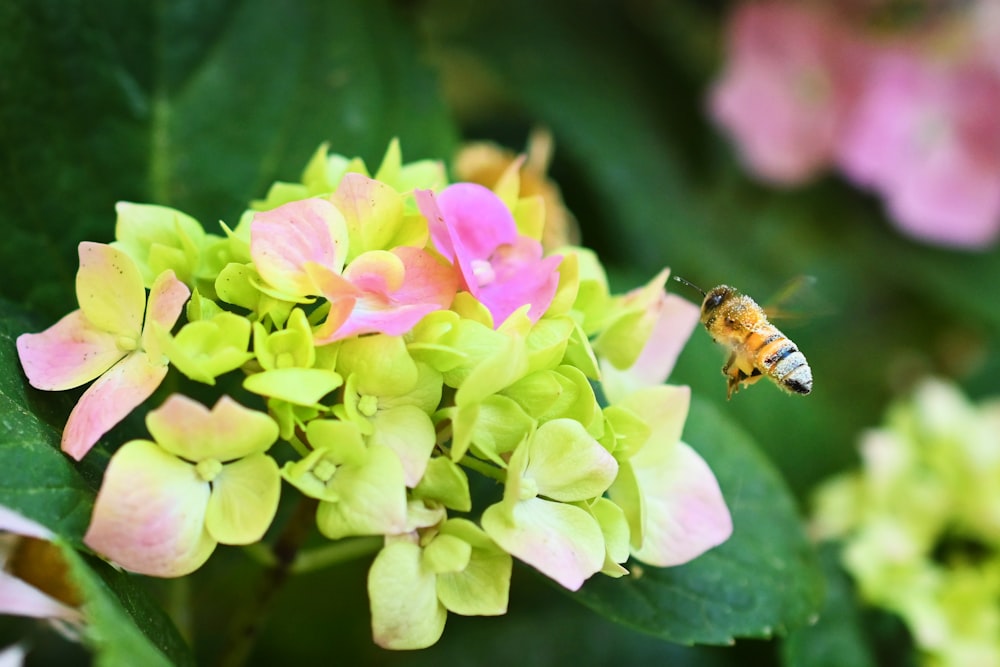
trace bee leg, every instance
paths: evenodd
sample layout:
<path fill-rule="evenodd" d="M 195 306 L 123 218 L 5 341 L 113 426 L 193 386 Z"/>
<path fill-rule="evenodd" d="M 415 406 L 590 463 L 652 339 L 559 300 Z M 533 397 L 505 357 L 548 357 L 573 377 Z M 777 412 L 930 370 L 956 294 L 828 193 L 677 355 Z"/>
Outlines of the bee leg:
<path fill-rule="evenodd" d="M 727 378 L 727 400 L 731 399 L 732 394 L 739 390 L 739 384 L 746 375 L 737 367 L 733 365 L 737 356 L 734 352 L 729 358 L 722 368 L 722 372 Z"/>
<path fill-rule="evenodd" d="M 728 380 L 727 395 L 727 401 L 735 393 L 739 390 L 740 386 L 746 387 L 754 383 L 763 377 L 759 369 L 754 368 L 749 375 L 737 367 L 733 368 L 729 371 L 730 362 L 723 368 Z"/>

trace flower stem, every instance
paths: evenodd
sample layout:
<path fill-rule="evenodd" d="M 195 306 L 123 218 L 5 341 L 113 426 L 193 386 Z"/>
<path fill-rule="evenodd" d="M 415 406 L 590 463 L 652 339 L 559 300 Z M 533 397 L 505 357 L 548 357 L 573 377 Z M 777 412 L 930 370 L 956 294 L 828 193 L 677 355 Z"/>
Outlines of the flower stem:
<path fill-rule="evenodd" d="M 236 614 L 230 627 L 227 639 L 218 662 L 219 667 L 239 667 L 246 662 L 259 636 L 275 596 L 291 573 L 298 553 L 314 525 L 317 501 L 307 497 L 302 497 L 271 549 L 274 560 L 263 572 L 255 595 Z"/>

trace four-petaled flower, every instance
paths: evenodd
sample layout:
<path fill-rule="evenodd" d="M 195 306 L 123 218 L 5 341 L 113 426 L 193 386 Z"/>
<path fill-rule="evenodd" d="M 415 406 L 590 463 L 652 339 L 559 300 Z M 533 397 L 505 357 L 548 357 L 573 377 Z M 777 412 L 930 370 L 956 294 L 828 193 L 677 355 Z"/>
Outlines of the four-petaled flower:
<path fill-rule="evenodd" d="M 261 540 L 277 509 L 280 489 L 280 471 L 275 461 L 264 453 L 278 437 L 278 425 L 265 414 L 245 408 L 224 395 L 211 410 L 183 395 L 173 394 L 161 407 L 147 414 L 147 426 L 155 441 L 133 440 L 122 446 L 110 460 L 84 542 L 105 557 L 134 572 L 163 577 L 181 576 L 199 568 L 219 544 L 249 544 Z"/>
<path fill-rule="evenodd" d="M 98 378 L 83 394 L 69 417 L 62 438 L 62 449 L 77 460 L 81 459 L 104 434 L 150 396 L 167 374 L 167 361 L 153 333 L 153 322 L 169 331 L 177 320 L 191 292 L 168 269 L 154 280 L 147 303 L 141 272 L 126 253 L 108 245 L 84 242 L 79 245 L 80 266 L 76 280 L 77 297 L 80 307 L 43 332 L 18 336 L 17 347 L 22 366 L 33 387 L 52 391 L 73 388 Z"/>

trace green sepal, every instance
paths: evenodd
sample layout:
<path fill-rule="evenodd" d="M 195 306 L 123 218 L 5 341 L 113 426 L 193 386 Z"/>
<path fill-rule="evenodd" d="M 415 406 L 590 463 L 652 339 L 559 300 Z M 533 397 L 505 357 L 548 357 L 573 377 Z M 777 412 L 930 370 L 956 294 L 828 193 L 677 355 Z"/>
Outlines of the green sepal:
<path fill-rule="evenodd" d="M 552 368 L 560 364 L 565 355 L 575 324 L 573 320 L 567 317 L 546 318 L 538 321 L 531 329 L 525 341 L 528 354 L 528 368 L 533 371 Z"/>
<path fill-rule="evenodd" d="M 608 424 L 614 435 L 614 441 L 613 448 L 609 450 L 621 461 L 629 459 L 645 445 L 652 432 L 648 423 L 640 416 L 631 410 L 621 405 L 613 405 L 605 408 L 603 412 Z"/>
<path fill-rule="evenodd" d="M 394 452 L 385 447 L 373 446 L 367 448 L 364 460 L 359 463 L 348 462 L 338 467 L 329 486 L 329 492 L 335 495 L 337 500 L 333 502 L 321 501 L 317 511 L 317 526 L 322 534 L 332 540 L 350 536 L 396 534 L 405 532 L 407 528 L 407 505 L 404 472 L 401 462 Z"/>
<path fill-rule="evenodd" d="M 174 337 L 157 323 L 153 322 L 153 331 L 163 351 L 174 366 L 190 379 L 211 385 L 215 385 L 215 378 L 240 367 L 255 356 L 248 350 L 251 327 L 250 322 L 245 318 L 229 312 L 221 312 L 210 319 L 188 322 Z"/>
<path fill-rule="evenodd" d="M 118 202 L 115 207 L 117 214 L 115 233 L 116 241 L 111 244 L 129 254 L 140 269 L 145 287 L 150 288 L 157 277 L 165 270 L 173 270 L 178 279 L 193 288 L 198 267 L 200 250 L 206 239 L 206 233 L 201 224 L 189 215 L 168 207 L 149 204 L 138 204 L 127 202 Z"/>
<path fill-rule="evenodd" d="M 512 570 L 512 558 L 492 541 L 483 530 L 470 521 L 463 519 L 450 519 L 442 524 L 437 541 L 447 538 L 456 539 L 471 547 L 467 564 L 462 570 L 437 574 L 437 593 L 439 599 L 449 611 L 463 615 L 501 615 L 507 612 L 510 581 Z"/>
<path fill-rule="evenodd" d="M 290 402 L 297 405 L 316 406 L 320 399 L 343 384 L 342 377 L 334 371 L 325 369 L 284 368 L 266 371 L 248 376 L 243 383 L 244 388 L 253 393 Z"/>
<path fill-rule="evenodd" d="M 202 295 L 198 289 L 195 289 L 185 307 L 185 313 L 189 322 L 193 322 L 201 320 L 208 320 L 225 311 L 213 300 Z"/>
<path fill-rule="evenodd" d="M 621 577 L 629 572 L 620 565 L 628 559 L 630 550 L 629 527 L 624 511 L 610 499 L 603 497 L 596 499 L 586 507 L 601 527 L 606 547 L 605 563 L 602 569 L 602 573 L 612 577 Z"/>
<path fill-rule="evenodd" d="M 316 354 L 313 342 L 312 331 L 304 311 L 299 308 L 294 308 L 289 315 L 284 329 L 268 333 L 262 323 L 256 322 L 253 329 L 254 337 L 254 348 L 259 364 L 266 370 L 273 370 L 281 368 L 310 368 L 315 364 Z"/>
<path fill-rule="evenodd" d="M 653 307 L 662 297 L 670 269 L 664 269 L 645 285 L 623 296 L 616 296 L 613 300 L 609 319 L 600 333 L 593 342 L 594 350 L 599 356 L 608 360 L 615 368 L 625 369 L 634 365 L 651 334 L 658 314 L 657 309 Z"/>
<path fill-rule="evenodd" d="M 292 302 L 267 294 L 260 290 L 261 279 L 252 264 L 229 263 L 220 272 L 215 282 L 215 292 L 222 301 L 244 308 L 251 311 L 251 319 L 259 321 L 271 321 L 277 326 L 283 326 L 296 304 Z"/>
<path fill-rule="evenodd" d="M 580 288 L 580 265 L 579 256 L 574 252 L 562 253 L 562 260 L 557 269 L 560 277 L 558 286 L 555 295 L 546 312 L 546 318 L 565 315 L 569 314 L 577 301 Z M 557 250 L 556 254 L 560 254 Z"/>
<path fill-rule="evenodd" d="M 471 545 L 458 537 L 447 535 L 439 535 L 424 548 L 422 556 L 422 565 L 436 574 L 455 572 L 460 572 L 468 566 L 472 551 Z"/>
<path fill-rule="evenodd" d="M 575 367 L 591 380 L 598 381 L 601 377 L 600 365 L 588 337 L 580 323 L 575 322 L 574 330 L 570 333 L 564 357 L 563 363 Z"/>
<path fill-rule="evenodd" d="M 472 505 L 468 479 L 465 473 L 457 464 L 445 457 L 439 456 L 429 459 L 424 475 L 417 486 L 412 491 L 413 498 L 431 500 L 437 502 L 451 509 L 462 512 L 471 512 Z"/>

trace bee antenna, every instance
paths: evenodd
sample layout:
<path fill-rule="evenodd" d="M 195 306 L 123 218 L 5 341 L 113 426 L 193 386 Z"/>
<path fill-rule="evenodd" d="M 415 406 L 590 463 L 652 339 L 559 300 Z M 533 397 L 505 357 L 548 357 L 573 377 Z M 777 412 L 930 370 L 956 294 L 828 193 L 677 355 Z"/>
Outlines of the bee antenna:
<path fill-rule="evenodd" d="M 674 280 L 690 287 L 699 292 L 703 297 L 706 295 L 705 291 L 696 285 L 685 279 L 679 276 L 676 275 L 672 276 Z"/>

